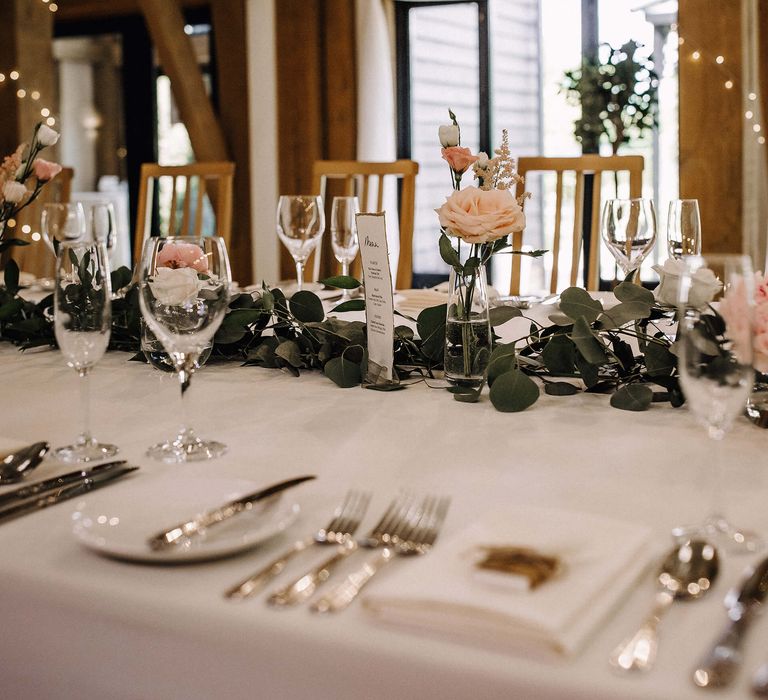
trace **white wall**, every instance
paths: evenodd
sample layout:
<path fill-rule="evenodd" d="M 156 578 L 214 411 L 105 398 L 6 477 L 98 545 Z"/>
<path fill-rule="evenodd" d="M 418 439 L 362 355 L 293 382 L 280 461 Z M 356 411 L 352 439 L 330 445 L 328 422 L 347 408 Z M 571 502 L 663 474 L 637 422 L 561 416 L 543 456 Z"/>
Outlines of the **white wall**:
<path fill-rule="evenodd" d="M 277 167 L 278 163 L 276 60 L 274 2 L 270 0 L 247 0 L 248 87 L 251 141 L 251 200 L 252 204 L 251 223 L 253 256 L 252 260 L 254 281 L 260 284 L 262 280 L 273 283 L 279 280 L 279 247 L 275 225 L 275 209 L 278 197 Z"/>

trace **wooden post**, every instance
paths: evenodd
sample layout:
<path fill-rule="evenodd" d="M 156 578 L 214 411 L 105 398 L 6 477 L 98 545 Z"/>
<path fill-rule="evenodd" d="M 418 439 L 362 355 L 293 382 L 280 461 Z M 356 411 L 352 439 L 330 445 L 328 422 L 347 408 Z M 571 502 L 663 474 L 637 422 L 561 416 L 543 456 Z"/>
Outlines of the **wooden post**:
<path fill-rule="evenodd" d="M 740 253 L 742 249 L 742 134 L 744 118 L 741 105 L 742 93 L 741 24 L 740 3 L 717 0 L 680 0 L 678 26 L 683 43 L 679 52 L 680 198 L 698 198 L 701 214 L 703 251 L 711 253 Z M 724 56 L 733 84 L 730 90 L 725 85 L 726 77 L 717 69 L 714 62 L 717 55 Z M 701 53 L 698 60 L 693 53 L 697 51 Z"/>
<path fill-rule="evenodd" d="M 169 77 L 176 102 L 190 137 L 190 141 L 197 160 L 202 161 L 221 161 L 229 158 L 223 133 L 205 89 L 203 79 L 190 41 L 184 30 L 184 19 L 177 0 L 138 0 L 150 34 L 159 54 L 161 64 Z"/>

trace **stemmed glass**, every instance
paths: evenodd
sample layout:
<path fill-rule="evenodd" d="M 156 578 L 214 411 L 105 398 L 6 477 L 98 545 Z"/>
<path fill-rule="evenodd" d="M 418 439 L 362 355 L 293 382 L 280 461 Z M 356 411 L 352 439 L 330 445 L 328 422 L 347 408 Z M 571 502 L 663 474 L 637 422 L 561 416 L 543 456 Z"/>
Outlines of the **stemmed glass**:
<path fill-rule="evenodd" d="M 111 202 L 99 201 L 89 205 L 87 220 L 87 227 L 93 240 L 103 242 L 111 259 L 114 252 L 117 241 L 116 219 L 114 207 Z"/>
<path fill-rule="evenodd" d="M 353 196 L 334 197 L 331 212 L 331 241 L 334 255 L 342 267 L 342 275 L 348 276 L 350 263 L 354 260 L 358 253 L 359 249 L 356 221 L 356 214 L 360 211 L 358 198 Z M 351 297 L 349 290 L 344 289 L 341 299 L 342 303 Z"/>
<path fill-rule="evenodd" d="M 181 426 L 175 439 L 149 447 L 147 455 L 168 462 L 180 462 L 206 460 L 222 455 L 227 447 L 219 442 L 200 439 L 187 423 L 185 397 L 193 373 L 197 368 L 200 354 L 209 347 L 215 333 L 223 321 L 228 306 L 231 275 L 226 248 L 221 237 L 153 237 L 146 240 L 139 272 L 139 302 L 144 321 L 171 357 L 180 382 L 181 394 L 180 414 Z"/>
<path fill-rule="evenodd" d="M 53 254 L 57 254 L 57 245 L 65 241 L 76 241 L 82 239 L 86 232 L 86 220 L 83 206 L 79 201 L 70 203 L 48 203 L 43 206 L 41 217 L 41 233 L 43 238 Z"/>
<path fill-rule="evenodd" d="M 701 251 L 701 226 L 698 199 L 679 199 L 670 202 L 668 214 L 667 229 L 668 254 L 673 258 L 679 259 L 686 255 L 699 255 Z"/>
<path fill-rule="evenodd" d="M 613 199 L 606 202 L 602 213 L 601 230 L 602 237 L 626 276 L 639 268 L 642 262 L 652 249 L 656 240 L 657 228 L 655 209 L 652 201 L 647 199 Z"/>
<path fill-rule="evenodd" d="M 289 251 L 295 261 L 297 274 L 297 290 L 301 291 L 303 287 L 303 279 L 304 267 L 308 258 L 318 245 L 320 241 L 325 228 L 325 216 L 322 201 L 319 196 L 307 195 L 284 195 L 279 198 L 277 210 L 277 232 L 280 239 Z"/>
<path fill-rule="evenodd" d="M 679 286 L 679 318 L 677 350 L 680 381 L 687 403 L 698 422 L 706 428 L 712 451 L 712 511 L 698 531 L 708 535 L 722 535 L 735 550 L 754 551 L 762 544 L 760 538 L 737 528 L 724 517 L 718 507 L 718 497 L 722 490 L 722 442 L 737 416 L 743 413 L 754 381 L 752 327 L 754 300 L 754 279 L 749 258 L 740 254 L 683 257 L 686 267 Z M 708 300 L 722 292 L 716 312 Z M 681 527 L 674 534 L 686 534 Z"/>
<path fill-rule="evenodd" d="M 63 462 L 85 462 L 113 456 L 119 450 L 116 446 L 97 442 L 92 436 L 90 430 L 90 371 L 101 358 L 108 347 L 111 328 L 111 293 L 109 267 L 105 248 L 102 244 L 95 242 L 59 241 L 56 265 L 54 301 L 54 327 L 56 340 L 68 366 L 76 370 L 79 376 L 83 428 L 75 443 L 55 450 L 56 457 Z"/>

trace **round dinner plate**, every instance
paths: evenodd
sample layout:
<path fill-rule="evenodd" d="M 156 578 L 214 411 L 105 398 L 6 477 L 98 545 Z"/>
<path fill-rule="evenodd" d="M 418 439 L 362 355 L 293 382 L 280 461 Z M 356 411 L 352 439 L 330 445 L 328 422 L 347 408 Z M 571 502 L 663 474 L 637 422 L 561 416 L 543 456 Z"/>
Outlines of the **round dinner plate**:
<path fill-rule="evenodd" d="M 181 478 L 160 477 L 133 481 L 130 489 L 113 489 L 96 493 L 78 502 L 72 516 L 73 534 L 86 547 L 105 556 L 147 563 L 197 562 L 224 557 L 251 548 L 283 531 L 294 522 L 299 512 L 299 505 L 278 495 L 257 504 L 252 508 L 208 529 L 206 533 L 189 539 L 185 544 L 158 551 L 149 548 L 148 539 L 159 532 L 206 511 L 259 489 L 264 485 L 244 480 L 217 478 Z"/>

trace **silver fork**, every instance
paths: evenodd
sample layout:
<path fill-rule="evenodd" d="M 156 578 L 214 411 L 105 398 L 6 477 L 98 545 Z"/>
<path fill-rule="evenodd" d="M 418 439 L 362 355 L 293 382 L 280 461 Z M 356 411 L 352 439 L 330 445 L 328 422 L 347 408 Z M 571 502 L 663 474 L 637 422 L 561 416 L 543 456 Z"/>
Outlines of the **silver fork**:
<path fill-rule="evenodd" d="M 223 593 L 226 598 L 241 600 L 251 597 L 263 589 L 265 585 L 281 573 L 294 557 L 314 544 L 343 544 L 348 538 L 348 531 L 353 525 L 353 519 L 357 517 L 357 527 L 366 509 L 371 497 L 369 492 L 351 490 L 346 495 L 343 501 L 336 509 L 329 523 L 312 535 L 302 540 L 298 540 L 287 550 L 252 575 L 241 581 Z"/>
<path fill-rule="evenodd" d="M 360 546 L 381 547 L 381 551 L 328 593 L 313 603 L 311 608 L 315 613 L 338 612 L 348 607 L 372 577 L 396 556 L 425 555 L 433 545 L 446 516 L 450 502 L 450 498 L 444 497 L 427 496 L 418 504 L 411 499 L 405 508 L 398 511 L 389 526 L 378 539 L 372 538 L 360 542 Z"/>
<path fill-rule="evenodd" d="M 358 546 L 353 536 L 357 530 L 366 512 L 370 499 L 370 495 L 365 493 L 365 498 L 358 499 L 356 507 L 351 508 L 347 518 L 336 527 L 336 540 L 339 545 L 335 554 L 285 586 L 272 593 L 267 599 L 268 604 L 275 606 L 292 606 L 302 603 L 312 596 L 319 586 L 325 582 L 340 563 L 353 552 L 357 550 Z"/>

